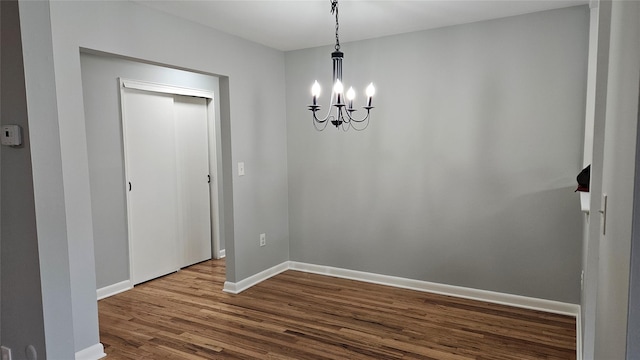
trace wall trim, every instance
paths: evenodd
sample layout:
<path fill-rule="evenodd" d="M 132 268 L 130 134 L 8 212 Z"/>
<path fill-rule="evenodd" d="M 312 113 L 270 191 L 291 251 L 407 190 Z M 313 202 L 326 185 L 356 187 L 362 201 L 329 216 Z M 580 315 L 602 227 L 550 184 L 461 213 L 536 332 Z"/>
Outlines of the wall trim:
<path fill-rule="evenodd" d="M 132 89 L 153 92 L 157 92 L 165 94 L 174 94 L 186 96 L 200 97 L 210 99 L 214 99 L 214 93 L 209 90 L 198 89 L 174 85 L 138 80 L 120 78 L 120 83 L 122 88 Z"/>
<path fill-rule="evenodd" d="M 237 294 L 267 279 L 287 270 L 293 270 L 365 282 L 445 295 L 523 308 L 576 317 L 577 320 L 580 313 L 580 305 L 550 300 L 470 288 L 392 276 L 312 264 L 290 261 L 287 261 L 249 277 L 237 283 L 225 282 L 223 291 Z"/>
<path fill-rule="evenodd" d="M 286 261 L 282 263 L 265 270 L 240 281 L 236 283 L 225 281 L 223 291 L 229 293 L 234 294 L 238 294 L 243 291 L 259 283 L 285 271 L 289 269 L 289 263 L 290 262 Z"/>
<path fill-rule="evenodd" d="M 223 249 L 218 252 L 218 259 L 221 259 L 226 257 L 226 252 L 225 250 L 227 249 Z"/>
<path fill-rule="evenodd" d="M 75 360 L 95 360 L 100 359 L 106 356 L 106 353 L 104 353 L 104 348 L 102 343 L 98 343 L 75 353 Z"/>
<path fill-rule="evenodd" d="M 582 326 L 581 321 L 582 323 L 581 315 L 581 311 L 580 308 L 576 316 L 576 360 L 581 360 L 583 359 L 582 338 Z"/>
<path fill-rule="evenodd" d="M 131 289 L 133 288 L 132 284 L 130 280 L 126 280 L 121 282 L 103 287 L 97 290 L 97 301 L 117 294 Z"/>
<path fill-rule="evenodd" d="M 577 317 L 580 311 L 580 305 L 504 293 L 463 287 L 384 275 L 326 266 L 295 262 L 289 262 L 289 269 L 294 270 L 366 282 L 426 292 L 499 304 Z"/>

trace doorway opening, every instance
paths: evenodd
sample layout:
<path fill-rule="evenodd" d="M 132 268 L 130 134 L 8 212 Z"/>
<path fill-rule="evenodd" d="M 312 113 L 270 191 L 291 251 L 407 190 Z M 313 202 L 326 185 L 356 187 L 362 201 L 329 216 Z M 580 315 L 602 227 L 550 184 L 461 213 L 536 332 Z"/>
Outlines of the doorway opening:
<path fill-rule="evenodd" d="M 211 210 L 211 232 L 213 240 L 211 244 L 211 254 L 214 259 L 226 256 L 226 245 L 233 242 L 233 227 L 224 223 L 232 222 L 232 190 L 230 181 L 224 181 L 227 172 L 222 169 L 231 166 L 229 139 L 228 93 L 228 81 L 227 77 L 184 70 L 92 50 L 82 49 L 80 53 L 87 144 L 91 194 L 97 293 L 99 299 L 132 288 L 131 275 L 127 204 L 128 183 L 125 172 L 125 153 L 121 115 L 120 78 L 135 79 L 141 82 L 183 89 L 197 89 L 204 93 L 212 93 L 212 99 L 206 100 L 207 114 L 211 120 L 208 124 L 209 148 L 209 163 Z M 194 98 L 199 96 L 187 95 Z"/>

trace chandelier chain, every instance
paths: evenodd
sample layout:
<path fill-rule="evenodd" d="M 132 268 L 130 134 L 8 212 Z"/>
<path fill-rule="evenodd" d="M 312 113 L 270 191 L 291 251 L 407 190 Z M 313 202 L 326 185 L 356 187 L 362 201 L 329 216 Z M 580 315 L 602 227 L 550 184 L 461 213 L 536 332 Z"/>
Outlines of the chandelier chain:
<path fill-rule="evenodd" d="M 336 39 L 335 50 L 338 51 L 340 50 L 339 31 L 338 10 L 338 0 L 331 0 L 331 13 L 334 14 L 335 12 L 336 24 Z"/>

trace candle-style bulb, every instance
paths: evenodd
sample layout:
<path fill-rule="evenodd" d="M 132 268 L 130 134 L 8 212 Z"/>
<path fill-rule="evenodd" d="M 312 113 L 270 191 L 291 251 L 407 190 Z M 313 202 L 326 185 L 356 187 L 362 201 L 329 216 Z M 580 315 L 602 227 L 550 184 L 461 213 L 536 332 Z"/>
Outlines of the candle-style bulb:
<path fill-rule="evenodd" d="M 344 91 L 344 88 L 342 83 L 338 78 L 334 86 L 334 91 L 336 94 L 336 104 L 342 104 L 342 95 Z"/>
<path fill-rule="evenodd" d="M 352 88 L 354 87 L 350 87 L 346 93 L 347 99 L 351 101 L 355 99 L 356 94 L 354 89 Z"/>
<path fill-rule="evenodd" d="M 366 95 L 369 97 L 373 97 L 375 94 L 375 88 L 371 82 L 366 89 Z"/>
<path fill-rule="evenodd" d="M 320 87 L 319 82 L 318 84 L 317 79 L 312 86 L 311 90 L 312 96 L 312 105 L 317 105 L 317 98 L 319 97 L 321 88 Z"/>
<path fill-rule="evenodd" d="M 317 97 L 319 97 L 321 90 L 321 88 L 319 84 L 316 80 L 312 86 L 311 91 L 312 96 Z"/>
<path fill-rule="evenodd" d="M 353 101 L 355 98 L 355 94 L 356 96 L 355 89 L 354 91 L 353 87 L 350 87 L 346 94 L 346 96 L 348 100 L 348 107 L 349 109 L 353 109 Z"/>
<path fill-rule="evenodd" d="M 375 88 L 371 82 L 368 87 L 366 89 L 366 94 L 368 98 L 367 105 L 369 107 L 373 106 L 372 105 L 372 98 L 375 93 Z"/>

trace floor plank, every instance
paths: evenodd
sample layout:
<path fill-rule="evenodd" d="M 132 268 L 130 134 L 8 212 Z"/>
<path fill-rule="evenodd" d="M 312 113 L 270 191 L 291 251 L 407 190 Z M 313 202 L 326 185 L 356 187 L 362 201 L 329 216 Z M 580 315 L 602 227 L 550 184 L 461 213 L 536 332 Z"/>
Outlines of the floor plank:
<path fill-rule="evenodd" d="M 137 286 L 131 290 L 99 301 L 100 336 L 109 359 L 337 359 L 437 359 L 448 360 L 491 359 L 495 360 L 554 359 L 575 359 L 575 319 L 571 317 L 505 306 L 294 271 L 286 271 L 237 295 L 222 292 L 225 275 L 225 260 L 211 260 L 189 267 L 178 272 Z"/>

